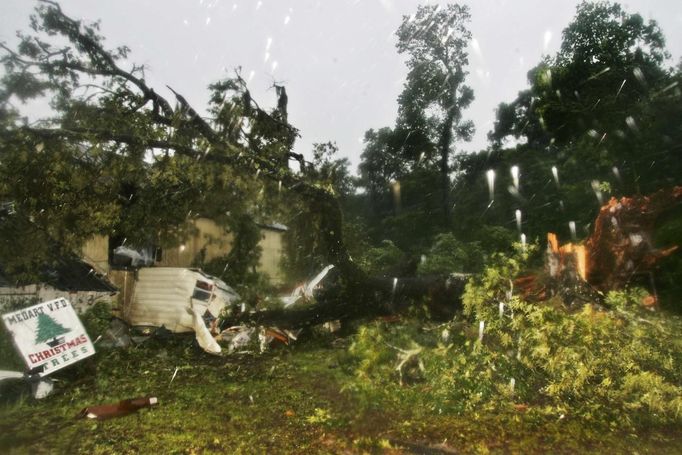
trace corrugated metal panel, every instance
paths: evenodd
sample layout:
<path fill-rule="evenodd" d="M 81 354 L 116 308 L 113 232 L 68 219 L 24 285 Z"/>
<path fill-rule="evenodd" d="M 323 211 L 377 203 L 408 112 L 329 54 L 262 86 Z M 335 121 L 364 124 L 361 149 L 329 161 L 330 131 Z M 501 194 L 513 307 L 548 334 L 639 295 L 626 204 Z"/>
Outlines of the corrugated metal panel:
<path fill-rule="evenodd" d="M 193 323 L 192 316 L 187 310 L 191 305 L 191 298 L 196 280 L 202 278 L 200 274 L 184 268 L 158 267 L 160 268 L 143 268 L 139 270 L 134 293 L 128 318 L 128 322 L 133 325 L 139 325 L 164 326 L 168 329 L 175 332 L 192 331 Z"/>

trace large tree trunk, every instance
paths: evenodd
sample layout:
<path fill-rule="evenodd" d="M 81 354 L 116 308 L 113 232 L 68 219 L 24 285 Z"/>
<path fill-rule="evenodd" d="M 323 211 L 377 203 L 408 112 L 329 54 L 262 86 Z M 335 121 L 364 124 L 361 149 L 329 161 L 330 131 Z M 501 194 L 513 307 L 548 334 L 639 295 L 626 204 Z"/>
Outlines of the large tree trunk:
<path fill-rule="evenodd" d="M 443 124 L 439 140 L 440 162 L 441 185 L 442 195 L 442 205 L 444 220 L 444 226 L 450 226 L 450 215 L 451 211 L 450 196 L 449 158 L 450 154 L 450 149 L 452 141 L 452 132 L 455 115 L 454 109 L 449 109 Z"/>
<path fill-rule="evenodd" d="M 279 309 L 237 314 L 223 321 L 223 327 L 242 324 L 272 325 L 281 328 L 298 328 L 311 326 L 334 320 L 349 320 L 395 314 L 417 303 L 426 303 L 432 318 L 444 320 L 450 318 L 461 306 L 461 297 L 470 275 L 460 274 L 447 276 L 410 277 L 404 278 L 382 277 L 368 277 L 365 281 L 347 285 L 343 280 L 329 283 L 317 294 L 315 302 L 288 309 Z"/>

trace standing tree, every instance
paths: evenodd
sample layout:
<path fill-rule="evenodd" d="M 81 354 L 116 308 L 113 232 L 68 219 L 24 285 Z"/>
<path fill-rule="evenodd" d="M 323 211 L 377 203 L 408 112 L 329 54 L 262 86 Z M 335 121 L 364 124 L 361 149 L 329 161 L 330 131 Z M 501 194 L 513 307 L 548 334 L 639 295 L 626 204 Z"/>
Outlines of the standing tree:
<path fill-rule="evenodd" d="M 577 6 L 576 16 L 563 31 L 561 48 L 555 56 L 546 58 L 528 73 L 530 88 L 519 93 L 515 101 L 500 104 L 494 129 L 488 136 L 498 148 L 509 137 L 520 139 L 536 150 L 547 149 L 549 157 L 566 156 L 568 164 L 575 164 L 575 178 L 582 178 L 589 166 L 593 178 L 604 181 L 611 176 L 613 166 L 619 166 L 619 185 L 626 193 L 654 191 L 661 179 L 673 183 L 669 177 L 679 173 L 678 144 L 681 137 L 679 128 L 673 118 L 679 118 L 679 76 L 665 66 L 667 54 L 663 33 L 654 20 L 645 21 L 639 14 L 626 12 L 619 4 L 608 2 L 583 2 Z"/>
<path fill-rule="evenodd" d="M 406 130 L 411 135 L 425 138 L 432 144 L 432 148 L 422 146 L 420 153 L 435 150 L 438 156 L 441 185 L 441 202 L 445 226 L 449 226 L 451 209 L 450 196 L 450 159 L 453 153 L 453 145 L 456 140 L 469 141 L 474 131 L 474 123 L 462 119 L 462 111 L 467 108 L 474 99 L 473 90 L 464 83 L 467 73 L 465 69 L 468 63 L 467 47 L 472 36 L 466 27 L 470 19 L 469 7 L 451 4 L 443 8 L 438 5 L 420 6 L 414 16 L 405 17 L 397 32 L 398 40 L 397 46 L 399 53 L 409 55 L 407 63 L 409 70 L 406 83 L 399 99 L 399 113 L 396 130 Z"/>

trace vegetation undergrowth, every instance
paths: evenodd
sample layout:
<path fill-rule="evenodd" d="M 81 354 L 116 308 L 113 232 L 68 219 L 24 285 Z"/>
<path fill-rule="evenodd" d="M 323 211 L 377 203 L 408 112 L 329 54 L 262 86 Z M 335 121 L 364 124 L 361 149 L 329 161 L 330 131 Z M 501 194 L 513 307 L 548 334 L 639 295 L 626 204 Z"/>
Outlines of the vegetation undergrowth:
<path fill-rule="evenodd" d="M 557 299 L 531 304 L 514 292 L 513 281 L 528 259 L 530 248 L 519 249 L 512 256 L 496 255 L 484 272 L 470 281 L 463 296 L 464 312 L 448 323 L 438 325 L 408 318 L 401 323 L 373 322 L 360 328 L 350 349 L 355 361 L 356 375 L 347 387 L 364 395 L 367 403 L 375 402 L 378 395 L 428 413 L 480 416 L 487 413 L 524 412 L 526 417 L 548 421 L 573 421 L 598 428 L 632 431 L 650 427 L 676 425 L 682 421 L 682 345 L 678 336 L 682 323 L 677 316 L 649 312 L 640 307 L 643 290 L 635 289 L 608 293 L 603 305 L 595 303 L 573 308 L 566 307 Z"/>
<path fill-rule="evenodd" d="M 0 404 L 0 447 L 4 453 L 252 453 L 256 452 L 289 453 L 398 453 L 434 447 L 468 453 L 481 453 L 507 451 L 523 453 L 543 452 L 564 453 L 662 449 L 680 449 L 682 443 L 670 431 L 638 431 L 637 437 L 617 429 L 606 434 L 576 418 L 559 419 L 528 401 L 529 409 L 524 414 L 508 403 L 524 403 L 518 396 L 526 387 L 519 372 L 515 394 L 505 390 L 504 383 L 492 391 L 497 377 L 504 382 L 502 362 L 495 361 L 489 333 L 478 344 L 476 331 L 463 321 L 442 325 L 426 325 L 421 313 L 401 323 L 365 322 L 351 339 L 315 332 L 288 347 L 279 345 L 262 355 L 209 356 L 197 347 L 191 335 L 155 337 L 128 349 L 97 349 L 96 355 L 51 376 L 57 380 L 54 394 L 39 401 L 15 388 L 16 399 Z M 146 395 L 158 396 L 159 406 L 126 417 L 100 422 L 74 418 L 83 407 Z M 105 305 L 99 305 L 81 317 L 93 340 L 103 333 L 108 317 Z M 11 352 L 4 351 L 0 367 L 7 368 Z M 446 345 L 468 343 L 465 350 Z M 452 379 L 468 374 L 468 381 Z M 401 373 L 394 370 L 401 362 Z"/>

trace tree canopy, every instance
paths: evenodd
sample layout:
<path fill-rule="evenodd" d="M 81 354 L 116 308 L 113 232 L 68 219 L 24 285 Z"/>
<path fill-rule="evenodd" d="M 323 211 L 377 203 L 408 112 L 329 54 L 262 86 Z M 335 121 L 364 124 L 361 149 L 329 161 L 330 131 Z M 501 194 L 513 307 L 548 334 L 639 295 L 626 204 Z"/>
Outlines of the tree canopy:
<path fill-rule="evenodd" d="M 161 242 L 171 244 L 181 238 L 195 216 L 210 216 L 235 230 L 246 218 L 276 217 L 282 192 L 301 198 L 320 212 L 330 256 L 340 265 L 351 264 L 344 247 L 340 226 L 341 216 L 333 189 L 313 182 L 314 178 L 292 172 L 287 165 L 288 159 L 303 159 L 290 151 L 298 132 L 287 121 L 285 88 L 277 87 L 278 105 L 271 111 L 263 110 L 252 97 L 238 69 L 234 76 L 211 84 L 207 115 L 201 115 L 176 89 L 167 86 L 171 99 L 160 94 L 164 91 L 147 84 L 144 67 L 130 62 L 128 47 L 108 48 L 97 23 L 89 24 L 68 17 L 56 2 L 42 0 L 30 22 L 32 34 L 19 33 L 15 50 L 2 43 L 2 60 L 5 70 L 0 91 L 0 149 L 3 157 L 0 163 L 0 200 L 11 202 L 17 215 L 29 219 L 36 228 L 57 239 L 65 250 L 72 250 L 96 233 L 125 237 L 132 243 Z M 23 119 L 15 103 L 35 99 L 48 101 L 54 116 L 29 124 Z M 39 252 L 26 248 L 21 256 L 14 256 L 8 243 L 0 252 L 4 269 L 18 269 L 31 264 Z"/>

